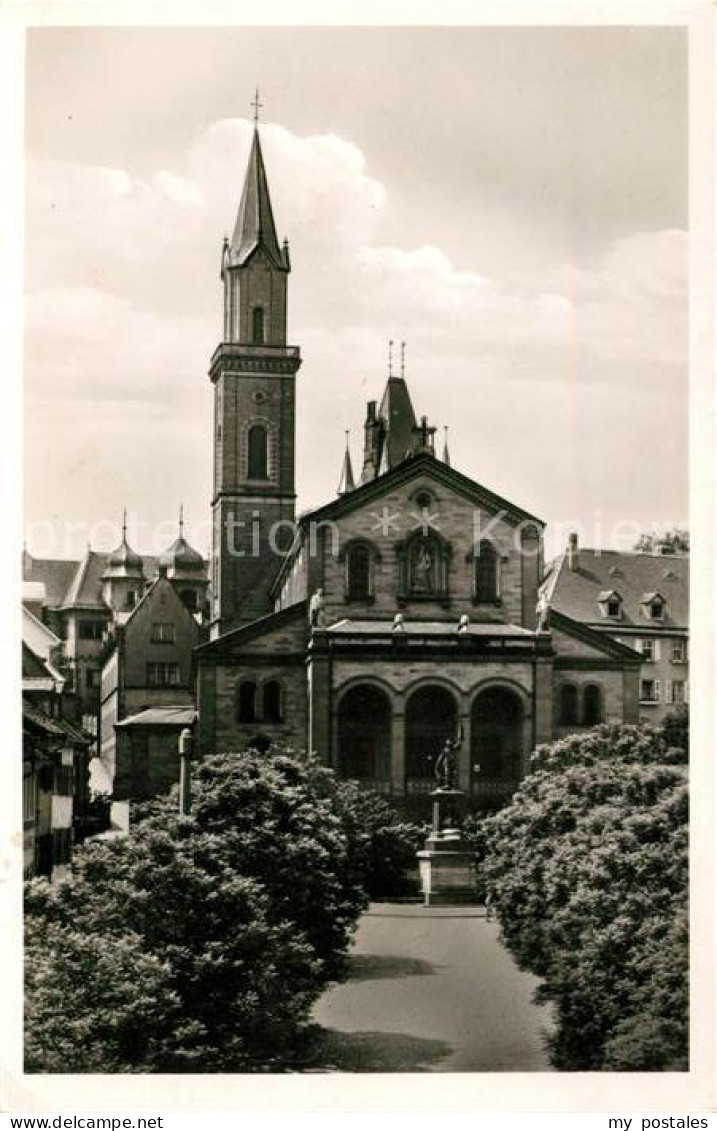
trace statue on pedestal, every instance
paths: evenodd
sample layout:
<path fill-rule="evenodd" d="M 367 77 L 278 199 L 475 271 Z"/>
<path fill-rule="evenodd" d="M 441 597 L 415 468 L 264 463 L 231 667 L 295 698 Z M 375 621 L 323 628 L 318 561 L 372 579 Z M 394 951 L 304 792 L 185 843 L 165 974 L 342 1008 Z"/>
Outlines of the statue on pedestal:
<path fill-rule="evenodd" d="M 309 622 L 311 630 L 324 627 L 324 605 L 323 588 L 318 588 L 310 598 L 309 607 Z"/>
<path fill-rule="evenodd" d="M 457 777 L 457 754 L 463 744 L 463 730 L 462 725 L 455 740 L 447 739 L 434 764 L 434 776 L 438 784 L 438 789 L 449 790 L 455 790 Z"/>

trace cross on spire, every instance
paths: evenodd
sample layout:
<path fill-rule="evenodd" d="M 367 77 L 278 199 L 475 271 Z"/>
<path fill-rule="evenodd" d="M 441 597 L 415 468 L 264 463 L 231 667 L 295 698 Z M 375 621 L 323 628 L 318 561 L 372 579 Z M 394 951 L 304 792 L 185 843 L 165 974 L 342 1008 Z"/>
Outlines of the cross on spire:
<path fill-rule="evenodd" d="M 393 375 L 393 347 L 394 343 L 392 339 L 388 343 L 388 375 L 390 379 Z"/>
<path fill-rule="evenodd" d="M 179 536 L 183 538 L 184 518 L 183 503 L 180 503 L 179 514 Z"/>
<path fill-rule="evenodd" d="M 127 511 L 125 507 L 123 510 L 122 527 L 122 531 L 123 541 L 125 541 L 127 532 Z"/>
<path fill-rule="evenodd" d="M 406 342 L 402 340 L 401 345 L 401 355 L 400 370 L 402 380 L 405 376 L 405 354 Z"/>
<path fill-rule="evenodd" d="M 259 118 L 259 111 L 264 105 L 259 98 L 259 91 L 256 87 L 255 94 L 255 99 L 250 104 L 254 110 L 254 122 L 255 128 L 258 124 Z"/>

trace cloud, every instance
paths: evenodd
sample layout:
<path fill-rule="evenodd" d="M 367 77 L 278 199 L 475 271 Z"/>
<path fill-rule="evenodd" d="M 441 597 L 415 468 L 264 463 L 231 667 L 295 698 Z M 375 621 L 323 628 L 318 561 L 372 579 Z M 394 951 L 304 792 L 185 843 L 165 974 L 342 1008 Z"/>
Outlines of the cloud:
<path fill-rule="evenodd" d="M 365 156 L 354 144 L 335 136 L 300 137 L 271 124 L 261 131 L 279 236 L 290 234 L 293 266 L 290 303 L 291 338 L 302 345 L 305 361 L 300 377 L 300 436 L 309 451 L 324 450 L 329 466 L 299 462 L 301 490 L 311 504 L 331 493 L 345 422 L 360 428 L 361 400 L 380 395 L 387 338 L 406 339 L 415 407 L 456 422 L 454 453 L 473 450 L 476 427 L 495 465 L 493 486 L 505 492 L 524 483 L 514 467 L 502 485 L 500 460 L 514 423 L 531 401 L 544 429 L 544 453 L 556 442 L 597 465 L 596 425 L 609 427 L 610 415 L 641 392 L 674 398 L 685 396 L 687 235 L 680 231 L 637 232 L 602 248 L 588 263 L 577 257 L 548 273 L 485 274 L 478 262 L 460 270 L 439 246 L 391 247 L 378 238 L 390 193 L 368 170 Z M 186 444 L 192 419 L 202 418 L 211 396 L 205 372 L 220 329 L 219 253 L 223 233 L 233 227 L 252 130 L 250 122 L 232 119 L 216 122 L 192 140 L 180 165 L 137 177 L 124 170 L 49 161 L 27 163 L 27 395 L 30 410 L 42 405 L 41 425 L 28 433 L 28 462 L 33 469 L 61 446 L 52 438 L 69 400 L 103 418 L 103 444 L 93 453 L 108 475 L 125 452 L 124 417 L 115 408 L 122 400 L 176 421 L 176 442 Z M 28 476 L 29 506 L 62 508 L 62 498 L 37 489 Z M 208 463 L 211 435 L 195 426 L 199 466 Z M 191 484 L 179 493 L 198 499 L 205 508 L 210 484 Z M 590 405 L 592 420 L 583 420 L 576 406 L 566 423 L 566 405 Z M 160 450 L 142 456 L 143 474 L 164 456 Z M 588 389 L 610 389 L 609 396 L 592 397 Z M 93 506 L 91 480 L 84 489 L 88 507 Z M 118 422 L 115 429 L 106 418 L 109 404 Z M 531 413 L 520 426 L 531 429 Z"/>

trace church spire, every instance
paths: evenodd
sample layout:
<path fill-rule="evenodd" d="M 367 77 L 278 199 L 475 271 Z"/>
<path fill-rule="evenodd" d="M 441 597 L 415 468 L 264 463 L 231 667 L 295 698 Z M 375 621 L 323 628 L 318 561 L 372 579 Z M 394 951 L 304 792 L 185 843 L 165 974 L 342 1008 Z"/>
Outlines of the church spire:
<path fill-rule="evenodd" d="M 261 248 L 275 267 L 281 270 L 289 270 L 288 255 L 280 245 L 277 237 L 257 123 L 255 121 L 251 152 L 242 194 L 232 237 L 229 246 L 229 261 L 231 266 L 243 266 L 257 249 Z"/>
<path fill-rule="evenodd" d="M 346 446 L 341 475 L 337 494 L 342 495 L 347 494 L 353 490 L 355 486 L 349 443 L 349 430 L 346 430 Z"/>

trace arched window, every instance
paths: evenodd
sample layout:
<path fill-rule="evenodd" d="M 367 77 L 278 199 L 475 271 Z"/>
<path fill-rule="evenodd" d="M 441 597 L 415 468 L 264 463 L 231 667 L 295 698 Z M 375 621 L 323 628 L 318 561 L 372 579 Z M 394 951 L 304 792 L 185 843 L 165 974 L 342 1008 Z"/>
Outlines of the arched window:
<path fill-rule="evenodd" d="M 237 712 L 238 721 L 241 723 L 256 722 L 256 684 L 252 681 L 242 681 L 239 686 Z"/>
<path fill-rule="evenodd" d="M 253 308 L 252 317 L 252 342 L 255 344 L 264 344 L 264 308 L 258 306 Z"/>
<path fill-rule="evenodd" d="M 248 479 L 268 479 L 268 472 L 267 430 L 264 425 L 253 425 L 248 431 Z"/>
<path fill-rule="evenodd" d="M 583 712 L 583 723 L 587 726 L 593 726 L 599 724 L 602 720 L 602 694 L 599 686 L 591 684 L 585 687 L 584 693 Z"/>
<path fill-rule="evenodd" d="M 350 547 L 347 558 L 347 600 L 352 601 L 367 601 L 371 595 L 371 557 L 369 548 L 361 542 Z"/>
<path fill-rule="evenodd" d="M 560 725 L 578 725 L 578 696 L 577 689 L 574 685 L 566 684 L 560 688 Z"/>
<path fill-rule="evenodd" d="M 499 560 L 497 551 L 493 544 L 486 540 L 482 540 L 479 544 L 477 553 L 475 557 L 475 598 L 478 603 L 493 603 L 499 600 Z"/>
<path fill-rule="evenodd" d="M 263 717 L 265 722 L 276 723 L 280 723 L 282 718 L 281 701 L 281 687 L 278 681 L 273 680 L 266 683 L 263 688 Z"/>

